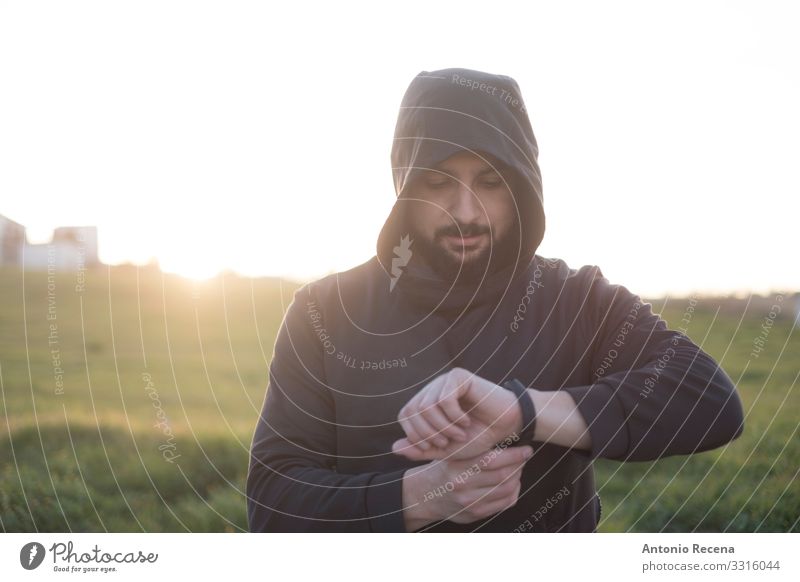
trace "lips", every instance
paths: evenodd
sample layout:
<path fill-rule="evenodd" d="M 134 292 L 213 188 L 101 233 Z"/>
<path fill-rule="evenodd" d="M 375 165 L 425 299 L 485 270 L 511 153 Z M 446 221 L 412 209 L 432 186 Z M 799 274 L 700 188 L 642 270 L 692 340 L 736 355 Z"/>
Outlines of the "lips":
<path fill-rule="evenodd" d="M 444 236 L 444 239 L 449 243 L 458 246 L 470 247 L 482 241 L 486 235 L 484 234 L 478 234 L 464 237 L 449 235 Z"/>

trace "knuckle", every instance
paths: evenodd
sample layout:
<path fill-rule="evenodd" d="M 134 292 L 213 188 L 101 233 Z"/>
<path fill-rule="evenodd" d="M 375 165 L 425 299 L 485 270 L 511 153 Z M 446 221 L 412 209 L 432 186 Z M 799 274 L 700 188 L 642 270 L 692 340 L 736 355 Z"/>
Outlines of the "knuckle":
<path fill-rule="evenodd" d="M 487 517 L 487 516 L 484 511 L 480 510 L 471 510 L 468 512 L 470 516 L 470 521 L 476 521 L 484 518 Z"/>
<path fill-rule="evenodd" d="M 479 519 L 485 518 L 495 514 L 497 509 L 490 505 L 486 504 L 479 508 L 477 512 L 479 515 Z"/>
<path fill-rule="evenodd" d="M 513 481 L 504 483 L 498 487 L 496 492 L 498 497 L 504 498 L 513 494 L 513 493 L 516 488 L 516 484 Z"/>
<path fill-rule="evenodd" d="M 462 513 L 466 516 L 467 522 L 475 521 L 483 518 L 484 516 L 478 511 L 473 510 L 469 508 Z"/>
<path fill-rule="evenodd" d="M 450 379 L 457 381 L 455 382 L 460 382 L 464 380 L 467 376 L 468 372 L 464 368 L 456 367 L 451 370 L 450 375 Z"/>

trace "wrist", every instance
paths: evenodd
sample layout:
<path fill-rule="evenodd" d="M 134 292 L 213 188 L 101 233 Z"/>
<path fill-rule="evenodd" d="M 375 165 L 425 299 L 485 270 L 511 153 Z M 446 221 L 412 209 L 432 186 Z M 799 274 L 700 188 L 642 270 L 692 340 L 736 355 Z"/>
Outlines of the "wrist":
<path fill-rule="evenodd" d="M 435 497 L 427 500 L 425 494 L 432 489 L 430 482 L 429 475 L 432 468 L 432 463 L 429 463 L 406 470 L 404 474 L 402 487 L 403 495 L 403 516 L 407 532 L 413 532 L 438 519 L 436 512 L 436 504 Z"/>
<path fill-rule="evenodd" d="M 577 407 L 574 400 L 570 394 L 562 390 L 529 390 L 537 411 L 537 421 L 535 429 L 534 440 L 542 442 L 548 442 L 562 446 L 587 450 L 591 450 L 591 437 L 589 433 L 587 424 Z"/>
<path fill-rule="evenodd" d="M 544 412 L 551 393 L 531 388 L 528 388 L 527 391 L 534 405 L 536 412 L 536 424 L 533 436 L 533 441 L 539 441 L 544 440 L 541 438 L 544 425 L 545 417 Z"/>

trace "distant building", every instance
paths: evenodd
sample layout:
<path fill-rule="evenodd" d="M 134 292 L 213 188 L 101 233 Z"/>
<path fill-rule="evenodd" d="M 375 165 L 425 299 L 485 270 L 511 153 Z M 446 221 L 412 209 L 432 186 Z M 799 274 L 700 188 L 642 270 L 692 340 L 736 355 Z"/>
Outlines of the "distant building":
<path fill-rule="evenodd" d="M 60 227 L 55 229 L 51 243 L 33 244 L 28 243 L 24 226 L 0 214 L 0 266 L 11 265 L 33 270 L 45 270 L 51 266 L 60 271 L 72 271 L 99 265 L 97 228 L 93 226 Z"/>
<path fill-rule="evenodd" d="M 21 257 L 21 250 L 26 241 L 25 227 L 20 224 L 0 214 L 0 266 L 7 265 L 19 265 Z"/>
<path fill-rule="evenodd" d="M 800 292 L 796 292 L 790 297 L 793 309 L 794 324 L 796 327 L 800 327 Z"/>

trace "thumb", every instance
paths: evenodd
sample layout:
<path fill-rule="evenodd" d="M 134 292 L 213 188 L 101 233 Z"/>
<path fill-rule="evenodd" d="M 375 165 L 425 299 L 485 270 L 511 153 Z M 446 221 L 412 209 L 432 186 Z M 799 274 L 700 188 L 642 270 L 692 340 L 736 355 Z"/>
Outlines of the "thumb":
<path fill-rule="evenodd" d="M 393 453 L 414 461 L 431 460 L 439 459 L 444 457 L 446 452 L 440 449 L 433 449 L 430 451 L 425 451 L 409 441 L 407 438 L 401 438 L 393 443 L 392 448 Z"/>
<path fill-rule="evenodd" d="M 419 456 L 420 451 L 418 447 L 417 447 L 406 438 L 402 438 L 395 441 L 392 446 L 392 452 L 399 455 L 407 457 L 413 460 Z"/>

